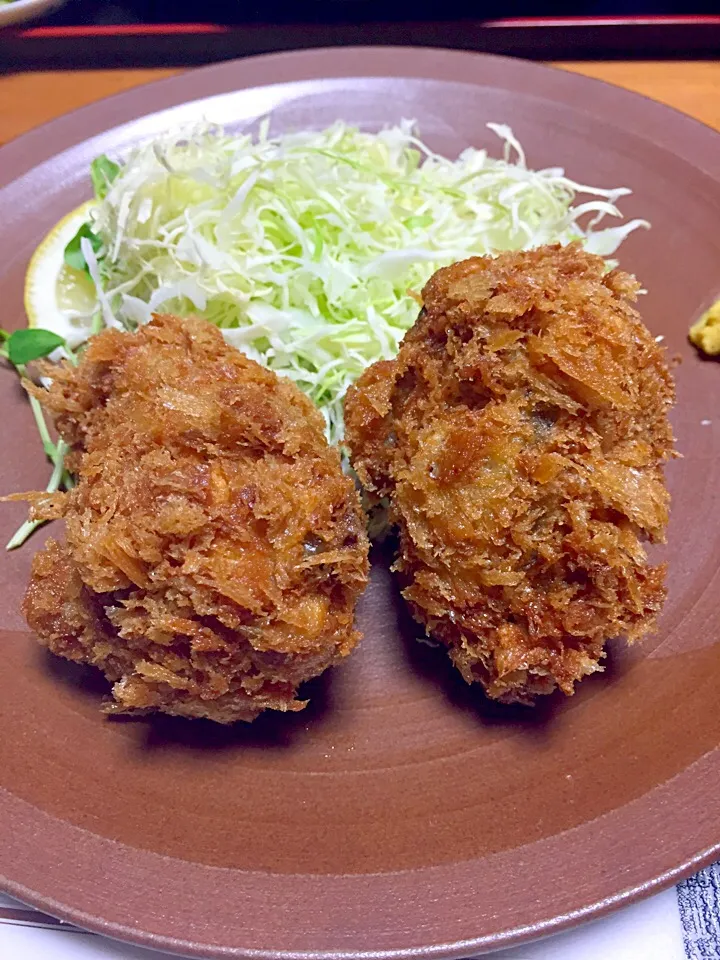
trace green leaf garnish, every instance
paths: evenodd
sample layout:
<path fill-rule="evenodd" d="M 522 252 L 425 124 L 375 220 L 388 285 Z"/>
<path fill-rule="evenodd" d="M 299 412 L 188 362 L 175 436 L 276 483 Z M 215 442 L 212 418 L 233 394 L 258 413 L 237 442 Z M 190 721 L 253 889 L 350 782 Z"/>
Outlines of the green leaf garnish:
<path fill-rule="evenodd" d="M 13 332 L 7 340 L 7 356 L 11 363 L 17 367 L 50 354 L 53 350 L 65 343 L 64 339 L 58 335 L 50 331 L 38 328 L 25 328 Z"/>
<path fill-rule="evenodd" d="M 87 238 L 92 246 L 93 251 L 97 253 L 102 246 L 102 240 L 93 232 L 89 223 L 83 223 L 75 235 L 67 244 L 64 251 L 64 260 L 67 265 L 77 270 L 89 272 L 85 258 L 82 252 L 81 243 L 82 238 Z"/>
<path fill-rule="evenodd" d="M 102 154 L 91 162 L 91 179 L 95 195 L 97 199 L 103 199 L 107 194 L 112 183 L 120 172 L 120 166 L 111 160 L 104 154 Z"/>

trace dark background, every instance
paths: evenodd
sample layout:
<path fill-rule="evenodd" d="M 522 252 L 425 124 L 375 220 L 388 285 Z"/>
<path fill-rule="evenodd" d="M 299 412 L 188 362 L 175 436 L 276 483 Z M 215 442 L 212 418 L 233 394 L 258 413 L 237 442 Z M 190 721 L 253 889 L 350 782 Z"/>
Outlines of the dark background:
<path fill-rule="evenodd" d="M 447 47 L 540 59 L 664 59 L 719 58 L 720 49 L 720 0 L 474 0 L 245 0 L 70 0 L 64 8 L 31 26 L 57 28 L 53 30 L 0 30 L 0 69 L 28 69 L 195 65 L 280 50 L 357 44 Z M 216 27 L 202 31 L 180 26 L 168 31 L 152 26 L 159 24 L 210 24 Z M 495 25 L 487 22 L 529 17 L 531 23 Z M 542 18 L 576 18 L 574 22 L 542 22 Z M 704 21 L 693 16 L 712 15 Z M 676 16 L 684 21 L 661 19 Z M 608 17 L 603 23 L 591 18 Z"/>
<path fill-rule="evenodd" d="M 430 2 L 421 0 L 284 0 L 265 0 L 261 2 L 234 0 L 125 0 L 102 2 L 95 0 L 73 0 L 67 6 L 42 22 L 56 25 L 92 24 L 196 22 L 226 24 L 261 22 L 355 22 L 397 19 L 440 20 L 468 18 L 479 19 L 537 16 L 586 16 L 652 14 L 663 15 L 720 14 L 720 0 L 571 0 L 494 0 Z"/>

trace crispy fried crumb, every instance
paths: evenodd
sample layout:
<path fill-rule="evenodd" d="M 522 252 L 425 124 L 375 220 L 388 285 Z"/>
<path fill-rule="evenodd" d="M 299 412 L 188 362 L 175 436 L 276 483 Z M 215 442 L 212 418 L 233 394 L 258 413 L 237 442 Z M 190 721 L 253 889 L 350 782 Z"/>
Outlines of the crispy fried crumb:
<path fill-rule="evenodd" d="M 577 680 L 601 668 L 605 641 L 621 633 L 633 641 L 651 629 L 664 599 L 663 568 L 648 565 L 642 542 L 663 542 L 669 504 L 661 466 L 672 454 L 672 433 L 667 416 L 675 394 L 663 353 L 632 306 L 639 284 L 619 269 L 606 274 L 602 258 L 585 254 L 578 246 L 554 247 L 490 258 L 473 258 L 438 271 L 424 289 L 424 307 L 395 360 L 373 364 L 347 394 L 346 428 L 353 464 L 371 499 L 389 498 L 400 541 L 396 568 L 413 615 L 447 650 L 467 682 L 479 681 L 491 698 L 527 702 L 558 687 L 570 695 Z"/>
<path fill-rule="evenodd" d="M 109 712 L 161 712 L 220 721 L 251 720 L 264 710 L 297 711 L 306 703 L 296 698 L 298 685 L 344 659 L 359 639 L 353 625 L 355 604 L 368 579 L 368 548 L 359 498 L 350 479 L 343 475 L 338 454 L 325 440 L 322 417 L 298 389 L 226 345 L 219 331 L 205 321 L 160 315 L 134 336 L 110 330 L 92 338 L 77 369 L 65 363 L 47 370 L 53 381 L 48 391 L 34 390 L 73 449 L 69 459 L 79 483 L 63 500 L 67 542 L 50 541 L 36 557 L 23 609 L 31 627 L 52 653 L 99 667 L 113 684 Z M 42 496 L 34 499 L 35 512 L 42 509 Z"/>

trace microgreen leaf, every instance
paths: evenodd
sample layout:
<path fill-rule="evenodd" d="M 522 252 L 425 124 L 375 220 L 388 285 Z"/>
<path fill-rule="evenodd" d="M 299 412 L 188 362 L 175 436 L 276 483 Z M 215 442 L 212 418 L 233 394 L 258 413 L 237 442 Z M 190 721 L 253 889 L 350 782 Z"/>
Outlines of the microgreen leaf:
<path fill-rule="evenodd" d="M 64 459 L 69 447 L 65 440 L 59 439 L 54 459 L 54 468 L 46 489 L 48 493 L 56 492 L 63 486 L 63 479 L 66 473 L 64 466 Z M 44 524 L 45 520 L 28 520 L 23 523 L 6 545 L 6 550 L 13 550 L 21 546 L 38 527 Z"/>
<path fill-rule="evenodd" d="M 50 331 L 38 328 L 25 328 L 13 332 L 7 341 L 7 348 L 8 358 L 16 367 L 48 355 L 55 349 L 65 343 L 64 339 L 58 335 Z"/>
<path fill-rule="evenodd" d="M 67 244 L 64 251 L 64 260 L 67 265 L 75 269 L 89 272 L 87 264 L 81 248 L 81 242 L 82 238 L 87 238 L 92 246 L 93 251 L 97 253 L 102 246 L 102 240 L 93 232 L 89 223 L 83 223 L 75 235 Z"/>
<path fill-rule="evenodd" d="M 120 171 L 120 166 L 111 160 L 104 154 L 102 154 L 91 162 L 91 178 L 94 191 L 96 198 L 101 200 L 106 196 L 112 183 L 115 179 Z"/>

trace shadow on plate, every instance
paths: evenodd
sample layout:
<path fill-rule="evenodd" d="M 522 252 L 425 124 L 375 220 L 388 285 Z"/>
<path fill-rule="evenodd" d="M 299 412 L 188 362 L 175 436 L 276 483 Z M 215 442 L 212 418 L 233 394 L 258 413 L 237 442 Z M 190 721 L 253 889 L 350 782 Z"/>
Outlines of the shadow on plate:
<path fill-rule="evenodd" d="M 110 685 L 99 670 L 88 665 L 67 660 L 51 653 L 45 648 L 38 646 L 37 649 L 41 667 L 49 674 L 54 682 L 63 684 L 84 700 L 95 702 L 99 711 L 103 700 L 109 695 Z"/>
<path fill-rule="evenodd" d="M 69 687 L 78 698 L 90 703 L 97 711 L 100 722 L 129 726 L 138 731 L 137 745 L 144 749 L 162 749 L 170 747 L 209 750 L 219 750 L 238 747 L 263 750 L 289 747 L 302 737 L 315 734 L 324 717 L 328 717 L 332 709 L 332 670 L 302 685 L 299 696 L 310 701 L 305 709 L 296 713 L 283 713 L 269 711 L 261 715 L 252 723 L 238 723 L 226 726 L 202 719 L 191 719 L 160 714 L 144 715 L 102 715 L 102 704 L 109 698 L 110 684 L 96 668 L 57 657 L 45 650 L 40 650 L 43 668 L 52 676 L 53 681 Z"/>
<path fill-rule="evenodd" d="M 141 719 L 147 725 L 143 746 L 149 749 L 162 749 L 173 747 L 208 750 L 221 750 L 231 748 L 256 749 L 261 750 L 289 748 L 306 736 L 316 736 L 319 725 L 332 709 L 332 670 L 301 686 L 299 697 L 310 701 L 304 710 L 294 713 L 267 711 L 251 723 L 238 722 L 232 725 L 226 726 L 202 719 L 195 720 L 158 714 L 142 718 L 118 717 L 116 722 L 137 722 Z"/>

